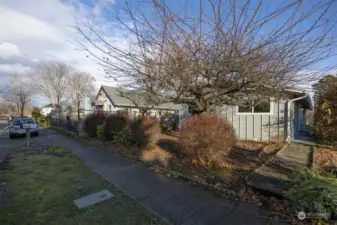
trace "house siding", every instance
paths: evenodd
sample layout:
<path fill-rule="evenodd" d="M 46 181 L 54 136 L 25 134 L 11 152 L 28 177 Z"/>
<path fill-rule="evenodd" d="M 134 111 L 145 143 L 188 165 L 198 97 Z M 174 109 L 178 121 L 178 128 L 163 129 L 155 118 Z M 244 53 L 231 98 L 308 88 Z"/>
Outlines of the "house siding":
<path fill-rule="evenodd" d="M 103 111 L 109 111 L 110 109 L 109 110 L 109 105 L 111 105 L 111 112 L 115 112 L 119 110 L 123 110 L 125 108 L 121 108 L 115 107 L 114 106 L 108 97 L 105 93 L 103 89 L 101 89 L 96 99 L 97 100 L 102 101 L 103 103 Z"/>
<path fill-rule="evenodd" d="M 285 124 L 287 123 L 286 110 L 286 101 L 282 100 L 276 100 L 272 102 L 272 113 L 267 115 L 268 114 L 257 114 L 237 115 L 237 106 L 233 105 L 228 105 L 218 106 L 216 109 L 217 113 L 223 118 L 231 122 L 236 135 L 238 139 L 248 140 L 265 141 L 283 141 L 287 135 L 287 132 Z"/>
<path fill-rule="evenodd" d="M 50 113 L 51 113 L 54 108 L 50 107 L 46 107 L 41 109 L 41 115 L 42 113 L 45 117 L 46 116 Z"/>

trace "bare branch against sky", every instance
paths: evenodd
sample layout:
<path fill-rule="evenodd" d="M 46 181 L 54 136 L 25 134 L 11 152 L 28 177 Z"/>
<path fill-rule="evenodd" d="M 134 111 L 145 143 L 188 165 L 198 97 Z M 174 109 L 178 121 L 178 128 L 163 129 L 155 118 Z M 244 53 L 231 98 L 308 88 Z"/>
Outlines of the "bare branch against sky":
<path fill-rule="evenodd" d="M 117 9 L 115 13 L 110 8 L 110 14 L 117 22 L 116 26 L 121 27 L 125 36 L 120 35 L 124 40 L 125 46 L 113 39 L 108 39 L 100 27 L 96 27 L 93 22 L 78 21 L 75 27 L 83 39 L 79 44 L 89 55 L 100 63 L 105 70 L 108 77 L 116 80 L 124 86 L 146 91 L 150 96 L 164 95 L 166 100 L 195 105 L 197 112 L 209 111 L 216 104 L 234 102 L 239 103 L 238 93 L 248 94 L 254 98 L 282 93 L 283 88 L 315 80 L 326 71 L 335 68 L 336 64 L 327 61 L 336 54 L 336 43 L 335 32 L 337 6 L 334 0 L 313 1 L 291 0 L 281 1 L 221 0 L 178 1 L 155 0 L 151 1 L 126 1 L 123 9 Z M 253 89 L 259 88 L 255 95 L 249 91 Z"/>
<path fill-rule="evenodd" d="M 34 72 L 32 75 L 32 86 L 37 90 L 43 93 L 49 100 L 53 104 L 54 108 L 59 108 L 60 104 L 67 92 L 67 87 L 71 72 L 74 71 L 72 67 L 64 63 L 60 62 L 48 61 L 44 61 L 46 62 L 41 62 L 37 64 Z"/>
<path fill-rule="evenodd" d="M 68 88 L 67 92 L 72 102 L 72 105 L 76 107 L 76 109 L 78 109 L 84 105 L 80 104 L 83 102 L 84 97 L 88 96 L 92 96 L 95 90 L 94 83 L 94 79 L 90 74 L 81 72 L 75 72 L 73 73 L 72 73 L 68 82 Z"/>
<path fill-rule="evenodd" d="M 9 86 L 6 90 L 3 97 L 11 108 L 13 108 L 15 112 L 16 113 L 21 116 L 24 116 L 25 110 L 27 108 L 28 104 L 31 100 L 31 98 L 34 92 L 24 81 L 20 80 L 20 77 L 17 75 L 13 75 Z"/>

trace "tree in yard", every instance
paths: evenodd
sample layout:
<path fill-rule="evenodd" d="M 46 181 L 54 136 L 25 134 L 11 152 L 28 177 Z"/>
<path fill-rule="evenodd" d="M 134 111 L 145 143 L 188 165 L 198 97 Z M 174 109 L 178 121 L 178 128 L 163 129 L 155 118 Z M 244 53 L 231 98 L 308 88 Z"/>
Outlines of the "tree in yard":
<path fill-rule="evenodd" d="M 73 67 L 61 62 L 48 61 L 37 64 L 33 75 L 32 76 L 32 86 L 45 95 L 53 105 L 54 108 L 58 109 L 60 106 L 61 101 L 62 101 L 66 94 L 68 82 L 70 77 L 70 73 L 73 71 Z"/>
<path fill-rule="evenodd" d="M 315 127 L 315 133 L 317 137 L 320 141 L 324 141 L 326 143 L 335 143 L 337 140 L 336 134 L 337 130 L 337 76 L 327 75 L 318 81 L 313 87 L 315 91 L 314 97 L 315 103 L 315 111 L 314 115 Z"/>
<path fill-rule="evenodd" d="M 76 72 L 71 74 L 68 83 L 68 93 L 71 98 L 72 104 L 73 105 L 77 108 L 77 110 L 81 107 L 81 103 L 82 103 L 85 96 L 91 96 L 92 94 L 95 90 L 94 83 L 94 79 L 90 74 L 81 72 Z"/>
<path fill-rule="evenodd" d="M 28 104 L 31 100 L 31 98 L 33 94 L 33 90 L 29 87 L 28 87 L 26 83 L 19 79 L 18 75 L 13 75 L 12 79 L 11 80 L 9 88 L 7 88 L 3 97 L 7 102 L 10 106 L 8 107 L 12 110 L 17 114 L 23 117 Z"/>
<path fill-rule="evenodd" d="M 335 0 L 311 1 L 293 0 L 277 2 L 272 1 L 230 0 L 222 0 L 176 1 L 176 5 L 164 0 L 142 1 L 126 1 L 125 8 L 110 13 L 125 36 L 112 38 L 105 36 L 99 26 L 92 22 L 79 21 L 75 27 L 83 39 L 78 45 L 102 65 L 108 77 L 116 80 L 123 86 L 144 91 L 154 101 L 158 103 L 170 101 L 194 105 L 196 112 L 210 111 L 218 104 L 241 104 L 242 95 L 256 100 L 271 95 L 282 95 L 284 88 L 300 83 L 305 83 L 316 79 L 323 71 L 330 70 L 334 65 L 318 70 L 317 64 L 334 55 L 336 43 L 332 31 L 336 23 L 336 4 Z M 123 39 L 123 44 L 117 41 L 118 38 Z"/>
<path fill-rule="evenodd" d="M 32 117 L 35 121 L 36 123 L 38 121 L 41 116 L 40 108 L 36 106 L 34 108 L 33 106 L 32 113 Z"/>

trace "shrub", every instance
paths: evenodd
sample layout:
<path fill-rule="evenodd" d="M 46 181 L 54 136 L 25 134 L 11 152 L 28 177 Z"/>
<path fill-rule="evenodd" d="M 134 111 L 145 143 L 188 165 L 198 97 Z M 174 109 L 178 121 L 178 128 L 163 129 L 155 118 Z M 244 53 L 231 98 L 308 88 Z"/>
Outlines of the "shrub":
<path fill-rule="evenodd" d="M 171 132 L 171 131 L 176 129 L 177 127 L 177 115 L 169 113 L 166 113 L 160 117 L 160 124 L 163 132 Z"/>
<path fill-rule="evenodd" d="M 286 195 L 290 200 L 292 200 L 295 206 L 297 211 L 303 211 L 312 213 L 316 213 L 319 215 L 324 215 L 328 218 L 332 216 L 336 216 L 337 200 L 337 179 L 321 171 L 317 170 L 313 171 L 308 169 L 303 169 L 294 174 L 292 181 L 293 181 L 293 185 L 289 189 Z"/>
<path fill-rule="evenodd" d="M 43 124 L 45 127 L 49 127 L 51 122 L 51 118 L 50 120 L 51 116 L 49 113 L 45 118 L 44 116 Z"/>
<path fill-rule="evenodd" d="M 139 147 L 149 148 L 150 147 L 154 146 L 157 142 L 159 138 L 159 136 L 161 132 L 160 127 L 158 121 L 154 118 L 139 118 L 132 121 L 129 126 L 130 133 L 131 139 L 133 142 L 137 143 Z"/>
<path fill-rule="evenodd" d="M 95 113 L 88 115 L 86 119 L 85 117 L 84 124 L 84 129 L 85 133 L 86 133 L 91 137 L 96 137 L 97 126 L 101 125 L 104 123 L 105 115 L 102 113 Z"/>
<path fill-rule="evenodd" d="M 315 130 L 314 128 L 316 140 L 320 142 L 327 144 L 333 144 L 337 142 L 336 134 L 337 130 L 337 85 L 337 78 L 331 75 L 327 75 L 321 79 L 315 84 L 313 86 L 315 93 L 314 100 L 315 98 L 315 111 L 314 116 Z"/>
<path fill-rule="evenodd" d="M 114 139 L 115 143 L 117 143 L 127 145 L 131 142 L 131 138 L 129 134 L 129 129 L 126 127 L 123 128 L 118 132 L 114 135 Z"/>
<path fill-rule="evenodd" d="M 164 124 L 160 124 L 161 132 L 164 133 L 168 133 L 172 131 L 172 129 L 168 126 Z"/>
<path fill-rule="evenodd" d="M 32 117 L 35 122 L 38 123 L 42 115 L 41 116 L 40 109 L 37 107 L 33 107 L 32 113 Z"/>
<path fill-rule="evenodd" d="M 115 134 L 116 134 L 122 130 L 126 127 L 128 122 L 128 118 L 124 115 L 111 115 L 106 117 L 104 123 L 105 123 L 104 130 L 104 134 L 107 139 L 114 139 Z"/>
<path fill-rule="evenodd" d="M 235 143 L 235 137 L 233 133 L 232 127 L 230 123 L 213 114 L 204 114 L 200 115 L 195 115 L 185 121 L 182 127 L 181 136 L 181 141 L 183 145 L 183 152 L 185 156 L 190 156 L 192 160 L 197 160 L 197 162 L 204 164 L 208 164 L 211 162 L 216 162 L 221 159 L 221 157 L 226 155 L 230 151 L 232 147 Z"/>
<path fill-rule="evenodd" d="M 104 139 L 105 135 L 104 136 L 105 125 L 104 124 L 102 125 L 98 125 L 96 129 L 96 134 L 98 138 L 103 139 Z"/>

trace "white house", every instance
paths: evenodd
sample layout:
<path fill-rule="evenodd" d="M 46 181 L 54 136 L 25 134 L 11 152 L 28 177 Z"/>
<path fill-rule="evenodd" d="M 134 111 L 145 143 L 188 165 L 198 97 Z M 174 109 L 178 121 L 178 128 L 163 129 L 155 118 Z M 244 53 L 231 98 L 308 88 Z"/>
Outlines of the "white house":
<path fill-rule="evenodd" d="M 41 108 L 41 115 L 42 113 L 45 117 L 46 116 L 54 110 L 54 108 L 52 104 L 49 104 Z"/>

